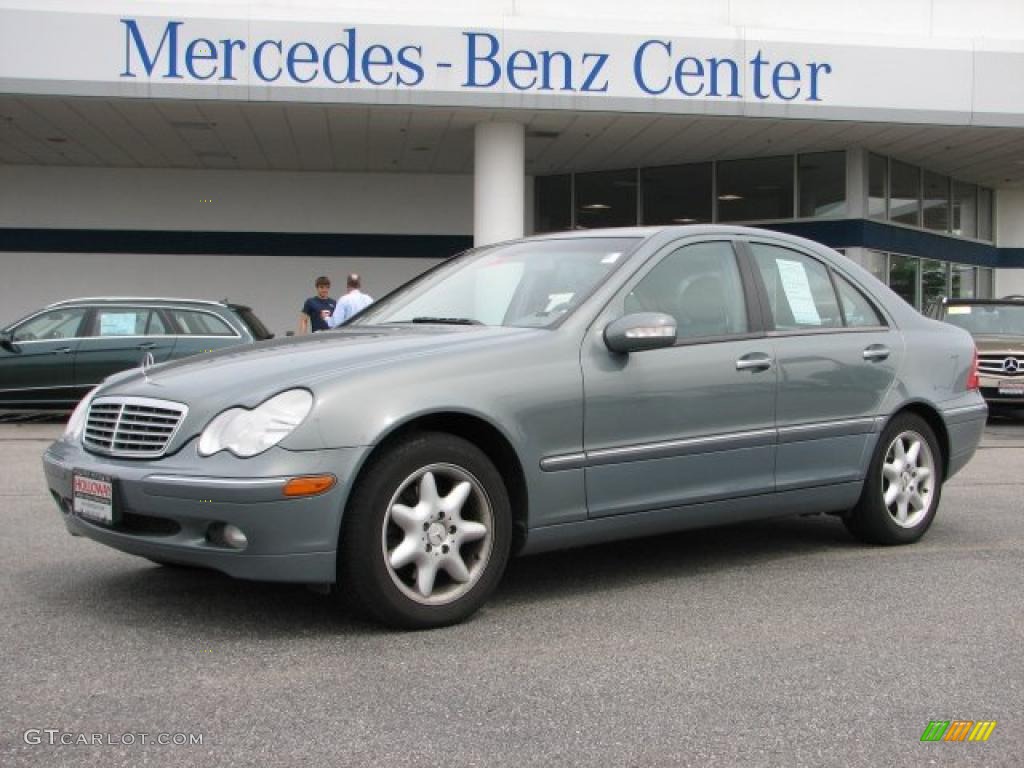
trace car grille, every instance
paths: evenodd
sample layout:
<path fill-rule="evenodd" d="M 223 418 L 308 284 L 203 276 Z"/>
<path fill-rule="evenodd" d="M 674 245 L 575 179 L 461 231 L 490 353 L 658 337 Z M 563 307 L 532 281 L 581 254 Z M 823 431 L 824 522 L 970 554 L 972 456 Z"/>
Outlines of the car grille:
<path fill-rule="evenodd" d="M 1013 377 L 1024 376 L 1024 356 L 983 354 L 979 356 L 979 372 L 989 374 Z"/>
<path fill-rule="evenodd" d="M 95 399 L 90 405 L 83 438 L 84 446 L 93 452 L 112 456 L 132 458 L 151 458 L 163 455 L 189 410 L 185 405 L 168 401 L 136 397 L 101 397 Z"/>

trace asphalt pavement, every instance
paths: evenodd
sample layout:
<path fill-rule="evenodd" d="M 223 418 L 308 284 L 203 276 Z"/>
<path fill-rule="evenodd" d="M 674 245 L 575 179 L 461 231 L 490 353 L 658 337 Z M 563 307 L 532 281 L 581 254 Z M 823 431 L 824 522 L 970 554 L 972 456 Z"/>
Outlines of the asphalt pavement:
<path fill-rule="evenodd" d="M 39 458 L 58 424 L 0 424 L 0 765 L 9 766 L 518 766 L 1020 766 L 1024 760 L 1024 420 L 992 420 L 974 462 L 946 486 L 937 520 L 921 543 L 894 549 L 854 543 L 838 520 L 823 516 L 746 524 L 515 560 L 489 606 L 464 625 L 430 632 L 398 633 L 360 621 L 304 587 L 246 583 L 204 571 L 162 567 L 67 534 L 45 487 Z M 932 720 L 996 721 L 988 742 L 921 742 L 922 733 Z"/>

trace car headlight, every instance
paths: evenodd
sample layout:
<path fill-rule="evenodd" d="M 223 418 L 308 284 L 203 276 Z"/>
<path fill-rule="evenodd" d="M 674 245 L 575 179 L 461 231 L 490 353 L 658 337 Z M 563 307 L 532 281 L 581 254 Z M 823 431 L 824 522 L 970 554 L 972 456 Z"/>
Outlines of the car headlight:
<path fill-rule="evenodd" d="M 216 416 L 205 428 L 200 438 L 198 449 L 200 455 L 209 456 L 226 449 L 238 457 L 246 458 L 257 455 L 280 442 L 304 420 L 312 408 L 313 396 L 308 390 L 295 389 L 278 394 L 251 410 L 238 407 L 229 409 Z"/>
<path fill-rule="evenodd" d="M 94 396 L 99 387 L 94 387 L 80 401 L 71 414 L 67 423 L 62 439 L 67 442 L 77 442 L 81 439 L 86 423 L 89 407 Z"/>

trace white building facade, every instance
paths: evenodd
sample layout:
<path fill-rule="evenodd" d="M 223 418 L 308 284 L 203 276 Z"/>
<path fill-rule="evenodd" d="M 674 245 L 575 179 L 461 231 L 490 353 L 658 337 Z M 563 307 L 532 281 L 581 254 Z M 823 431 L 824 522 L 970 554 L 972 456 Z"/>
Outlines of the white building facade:
<path fill-rule="evenodd" d="M 1011 0 L 702 0 L 650 1 L 638 7 L 608 0 L 545 2 L 525 0 L 191 2 L 0 0 L 0 266 L 0 325 L 53 300 L 83 295 L 170 295 L 230 299 L 252 305 L 273 331 L 289 331 L 316 275 L 328 274 L 339 289 L 347 272 L 360 272 L 370 293 L 380 295 L 466 246 L 558 229 L 719 221 L 784 229 L 840 248 L 920 308 L 941 295 L 997 296 L 1024 292 L 1024 61 L 1024 4 Z"/>

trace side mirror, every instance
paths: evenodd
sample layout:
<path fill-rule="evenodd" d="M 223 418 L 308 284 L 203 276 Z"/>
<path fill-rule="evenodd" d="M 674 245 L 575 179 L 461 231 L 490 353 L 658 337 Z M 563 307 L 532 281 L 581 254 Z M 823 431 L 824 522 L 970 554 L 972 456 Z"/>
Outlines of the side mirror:
<path fill-rule="evenodd" d="M 20 352 L 20 348 L 13 340 L 13 332 L 9 331 L 0 332 L 0 347 L 13 353 Z"/>
<path fill-rule="evenodd" d="M 605 343 L 609 350 L 619 353 L 627 353 L 673 346 L 677 338 L 677 326 L 674 317 L 664 313 L 650 312 L 631 314 L 614 321 L 605 328 L 603 336 Z"/>

